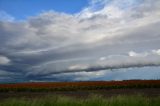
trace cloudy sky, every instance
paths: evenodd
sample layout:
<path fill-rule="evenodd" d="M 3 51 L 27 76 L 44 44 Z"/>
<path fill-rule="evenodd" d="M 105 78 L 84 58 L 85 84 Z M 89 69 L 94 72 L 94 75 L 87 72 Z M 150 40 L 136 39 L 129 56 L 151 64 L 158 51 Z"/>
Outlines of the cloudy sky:
<path fill-rule="evenodd" d="M 140 79 L 160 79 L 160 0 L 14 0 L 0 0 L 0 82 L 15 82 L 38 81 L 77 81 L 100 80 L 117 80 Z"/>

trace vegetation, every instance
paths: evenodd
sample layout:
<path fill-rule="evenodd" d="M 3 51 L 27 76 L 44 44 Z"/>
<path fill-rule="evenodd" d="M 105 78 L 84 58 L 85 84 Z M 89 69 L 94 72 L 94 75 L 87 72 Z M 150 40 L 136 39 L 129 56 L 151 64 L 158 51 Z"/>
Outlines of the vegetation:
<path fill-rule="evenodd" d="M 23 91 L 22 92 L 26 91 L 33 92 L 51 91 L 69 91 L 86 90 L 92 90 L 109 89 L 116 89 L 133 88 L 160 88 L 160 80 L 127 80 L 125 81 L 101 81 L 79 82 L 62 82 L 44 83 L 26 83 L 8 84 L 0 84 L 0 92 L 7 92 L 14 91 L 19 92 Z"/>
<path fill-rule="evenodd" d="M 92 95 L 85 99 L 80 98 L 76 98 L 63 96 L 48 96 L 41 98 L 31 98 L 33 99 L 25 98 L 12 98 L 0 101 L 0 106 L 160 106 L 160 97 L 152 98 L 148 98 L 141 95 L 125 96 L 114 96 L 110 98 L 105 98 L 101 96 L 97 95 Z"/>
<path fill-rule="evenodd" d="M 160 88 L 160 80 L 127 80 L 125 81 L 99 81 L 79 82 L 64 82 L 44 83 L 26 83 L 6 84 L 0 84 L 0 93 L 2 93 L 2 95 L 0 101 L 0 106 L 160 106 L 160 99 L 159 95 L 152 97 L 154 96 L 145 96 L 136 94 L 128 95 L 127 96 L 126 87 L 130 89 L 135 88 L 142 89 L 143 91 L 143 88 Z M 93 94 L 92 90 L 102 91 L 103 92 L 104 91 L 100 89 L 120 89 L 125 90 L 120 94 L 126 94 L 126 95 L 114 95 L 108 96 L 102 95 L 104 96 L 96 95 L 90 95 L 92 96 L 85 95 L 83 99 L 81 96 L 81 90 L 87 90 Z M 73 95 L 69 96 L 62 96 L 64 92 L 61 92 L 61 95 L 54 93 L 49 96 L 45 96 L 51 92 L 49 91 L 63 91 L 67 92 L 70 91 L 74 91 L 77 93 L 78 97 L 74 97 Z M 15 94 L 18 95 L 14 97 L 12 96 L 6 96 L 7 98 L 2 97 L 8 94 Z M 35 96 L 34 94 L 45 91 L 39 96 Z M 25 96 L 24 92 L 28 94 L 29 93 L 31 93 L 30 97 Z M 80 89 L 80 93 L 78 92 Z M 18 94 L 23 94 L 21 95 Z"/>

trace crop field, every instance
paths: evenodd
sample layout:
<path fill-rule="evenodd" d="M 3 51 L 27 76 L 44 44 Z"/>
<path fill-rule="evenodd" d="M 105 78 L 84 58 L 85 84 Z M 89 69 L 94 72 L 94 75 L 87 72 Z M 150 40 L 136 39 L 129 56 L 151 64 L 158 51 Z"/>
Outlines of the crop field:
<path fill-rule="evenodd" d="M 25 83 L 7 84 L 0 84 L 0 90 L 1 92 L 16 91 L 18 92 L 23 91 L 39 92 L 40 91 L 69 91 L 86 90 L 92 90 L 109 89 L 117 89 L 134 88 L 160 88 L 160 80 L 127 80 L 125 81 L 103 81 L 79 82 L 59 82 L 43 83 L 45 82 L 37 83 Z"/>
<path fill-rule="evenodd" d="M 160 106 L 160 80 L 127 80 L 125 81 L 108 81 L 76 82 L 46 82 L 48 83 L 42 82 L 22 83 L 0 84 L 0 106 Z"/>

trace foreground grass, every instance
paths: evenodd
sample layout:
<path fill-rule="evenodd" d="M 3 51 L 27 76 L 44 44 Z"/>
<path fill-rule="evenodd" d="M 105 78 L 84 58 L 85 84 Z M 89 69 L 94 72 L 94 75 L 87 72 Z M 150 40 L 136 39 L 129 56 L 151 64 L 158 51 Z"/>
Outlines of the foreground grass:
<path fill-rule="evenodd" d="M 12 98 L 1 101 L 0 102 L 0 106 L 160 106 L 160 97 L 148 98 L 141 95 L 125 96 L 117 96 L 109 98 L 105 98 L 101 96 L 97 95 L 92 95 L 85 99 L 76 98 L 63 96 L 48 96 L 41 98 L 34 98 L 30 99 L 26 98 Z"/>

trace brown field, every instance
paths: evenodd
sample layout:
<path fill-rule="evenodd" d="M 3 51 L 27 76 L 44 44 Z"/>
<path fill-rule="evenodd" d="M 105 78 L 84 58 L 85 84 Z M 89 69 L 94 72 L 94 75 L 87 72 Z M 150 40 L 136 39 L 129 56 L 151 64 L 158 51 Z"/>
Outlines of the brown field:
<path fill-rule="evenodd" d="M 127 80 L 123 81 L 96 81 L 80 82 L 42 82 L 36 83 L 38 82 L 26 83 L 4 84 L 0 84 L 0 91 L 2 91 L 6 89 L 6 91 L 10 91 L 14 90 L 16 91 L 20 90 L 24 91 L 28 89 L 43 90 L 43 89 L 46 90 L 78 90 L 85 89 L 89 90 L 101 89 L 105 89 L 109 88 L 113 89 L 120 88 L 160 88 L 160 80 Z"/>
<path fill-rule="evenodd" d="M 154 97 L 160 96 L 160 80 L 128 80 L 124 81 L 98 81 L 78 82 L 51 82 L 43 83 L 45 82 L 37 83 L 33 83 L 35 82 L 29 83 L 25 83 L 5 84 L 0 84 L 0 97 L 1 99 L 11 97 L 27 97 L 31 98 L 38 97 L 42 97 L 45 95 L 62 95 L 78 97 L 86 97 L 91 94 L 98 94 L 103 95 L 107 97 L 121 95 L 126 95 L 141 94 Z"/>

